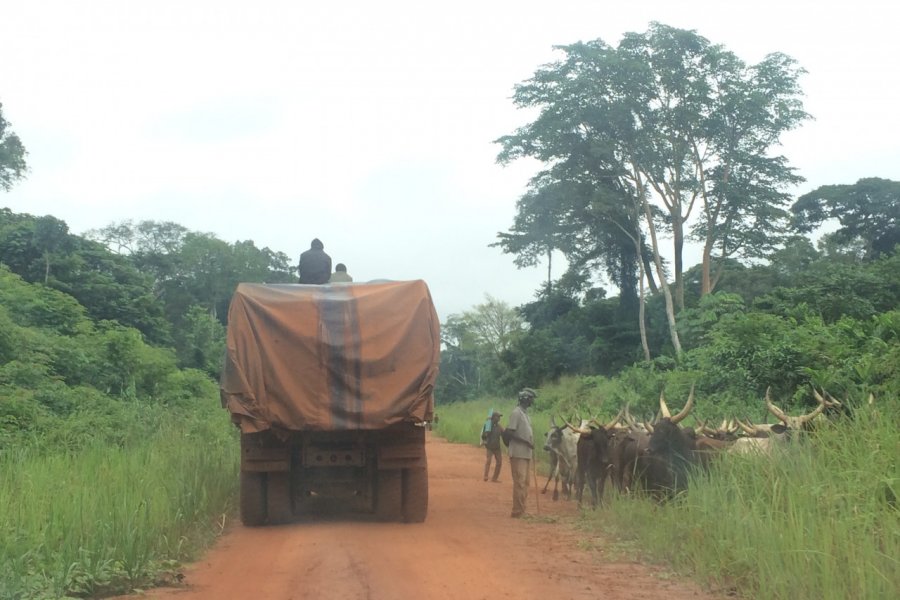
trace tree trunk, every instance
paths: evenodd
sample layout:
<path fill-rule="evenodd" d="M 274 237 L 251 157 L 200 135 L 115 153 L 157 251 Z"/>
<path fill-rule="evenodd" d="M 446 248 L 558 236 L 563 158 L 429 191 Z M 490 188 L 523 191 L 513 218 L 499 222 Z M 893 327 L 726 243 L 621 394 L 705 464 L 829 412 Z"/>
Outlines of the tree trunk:
<path fill-rule="evenodd" d="M 673 224 L 674 274 L 675 296 L 675 303 L 679 313 L 684 309 L 683 253 L 684 239 L 684 223 L 680 212 L 672 211 Z"/>
<path fill-rule="evenodd" d="M 712 289 L 711 278 L 711 249 L 709 241 L 703 246 L 702 263 L 702 272 L 701 289 L 700 293 L 701 297 L 711 293 Z"/>
<path fill-rule="evenodd" d="M 638 222 L 636 218 L 635 223 L 636 230 L 633 235 L 628 229 L 620 225 L 619 226 L 625 235 L 634 243 L 637 256 L 637 262 L 639 270 L 639 290 L 638 294 L 639 302 L 639 329 L 645 361 L 650 361 L 651 357 L 646 331 L 645 306 L 645 294 L 644 281 L 645 275 L 651 283 L 651 287 L 655 293 L 656 287 L 649 269 L 648 258 L 644 251 L 644 239 L 640 232 L 640 228 Z M 644 269 L 647 264 L 647 270 Z"/>
<path fill-rule="evenodd" d="M 643 263 L 643 267 L 651 294 L 655 294 L 659 292 L 659 289 L 653 276 L 653 265 L 651 261 L 652 257 L 652 254 L 648 254 L 643 246 L 643 241 L 642 239 L 641 258 Z"/>
<path fill-rule="evenodd" d="M 548 245 L 548 253 L 547 290 L 548 294 L 551 290 L 552 280 L 552 253 L 553 247 Z"/>
<path fill-rule="evenodd" d="M 651 356 L 647 336 L 645 318 L 645 298 L 644 277 L 645 273 L 643 260 L 640 259 L 641 249 L 640 238 L 636 243 L 639 256 L 638 264 L 639 266 L 639 328 L 643 352 L 645 361 L 650 362 Z"/>
<path fill-rule="evenodd" d="M 664 295 L 670 336 L 677 359 L 681 358 L 682 350 L 677 330 L 672 294 L 665 276 L 660 255 L 658 242 L 650 208 L 642 182 L 639 176 L 635 179 L 642 204 L 650 235 L 654 261 L 658 276 L 660 280 L 660 286 Z M 633 172 L 638 173 L 636 167 Z"/>

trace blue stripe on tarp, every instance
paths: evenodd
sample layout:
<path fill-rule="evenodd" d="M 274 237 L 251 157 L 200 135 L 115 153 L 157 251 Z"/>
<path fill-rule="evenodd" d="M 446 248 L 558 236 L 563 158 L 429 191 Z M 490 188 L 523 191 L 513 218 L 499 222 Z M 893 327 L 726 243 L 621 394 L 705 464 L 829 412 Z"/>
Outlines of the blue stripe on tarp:
<path fill-rule="evenodd" d="M 327 373 L 327 381 L 332 422 L 331 427 L 337 430 L 360 429 L 362 425 L 361 373 L 362 369 L 361 344 L 361 337 L 357 299 L 351 294 L 346 286 L 323 286 L 319 300 L 319 310 Z"/>

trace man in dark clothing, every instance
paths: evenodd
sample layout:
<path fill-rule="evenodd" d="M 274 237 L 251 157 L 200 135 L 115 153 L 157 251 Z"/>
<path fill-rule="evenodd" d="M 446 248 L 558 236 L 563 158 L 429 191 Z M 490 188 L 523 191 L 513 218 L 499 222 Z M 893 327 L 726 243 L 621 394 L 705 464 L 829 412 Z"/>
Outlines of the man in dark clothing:
<path fill-rule="evenodd" d="M 318 238 L 312 240 L 310 249 L 304 252 L 300 255 L 299 266 L 299 283 L 304 284 L 323 284 L 328 283 L 332 270 L 332 261 L 330 256 L 323 251 L 324 245 Z"/>
<path fill-rule="evenodd" d="M 484 481 L 488 480 L 492 458 L 495 463 L 492 480 L 494 482 L 499 482 L 499 476 L 502 465 L 501 439 L 501 435 L 503 428 L 500 422 L 501 413 L 493 411 L 490 419 L 486 421 L 483 427 L 481 436 L 482 444 L 486 449 L 486 460 L 484 470 Z"/>

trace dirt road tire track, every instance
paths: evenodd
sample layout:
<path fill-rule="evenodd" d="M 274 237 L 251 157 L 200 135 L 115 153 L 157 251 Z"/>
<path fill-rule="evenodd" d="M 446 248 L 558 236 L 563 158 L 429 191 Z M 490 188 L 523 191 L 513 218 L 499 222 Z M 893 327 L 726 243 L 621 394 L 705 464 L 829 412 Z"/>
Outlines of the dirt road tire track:
<path fill-rule="evenodd" d="M 476 600 L 480 599 L 639 600 L 710 600 L 721 598 L 704 592 L 690 582 L 661 577 L 659 572 L 640 564 L 607 561 L 602 551 L 584 549 L 578 540 L 586 535 L 570 526 L 578 513 L 574 502 L 551 502 L 549 494 L 540 497 L 541 518 L 510 519 L 511 481 L 505 456 L 500 484 L 482 481 L 484 450 L 452 444 L 430 434 L 427 443 L 430 496 L 428 518 L 421 524 L 383 523 L 375 519 L 339 515 L 302 519 L 286 525 L 252 528 L 235 523 L 202 560 L 185 568 L 183 587 L 149 590 L 144 597 L 186 600 L 365 600 Z M 534 498 L 529 497 L 530 510 L 535 510 Z"/>

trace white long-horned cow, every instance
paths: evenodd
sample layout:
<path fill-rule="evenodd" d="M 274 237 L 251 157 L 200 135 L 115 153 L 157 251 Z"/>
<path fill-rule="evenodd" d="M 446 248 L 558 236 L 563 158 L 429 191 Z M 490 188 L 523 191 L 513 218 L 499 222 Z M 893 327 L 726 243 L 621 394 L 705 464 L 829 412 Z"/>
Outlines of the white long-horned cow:
<path fill-rule="evenodd" d="M 567 425 L 557 425 L 555 418 L 551 415 L 551 427 L 545 438 L 544 450 L 550 453 L 550 472 L 542 493 L 546 493 L 551 480 L 554 481 L 553 500 L 559 500 L 559 485 L 561 480 L 564 497 L 570 500 L 575 481 L 577 462 L 577 450 L 578 434 L 570 430 Z"/>
<path fill-rule="evenodd" d="M 789 416 L 771 401 L 771 387 L 766 390 L 765 403 L 769 412 L 779 419 L 782 423 L 768 424 L 754 424 L 737 419 L 736 421 L 747 437 L 741 437 L 731 446 L 730 451 L 739 454 L 751 454 L 755 453 L 772 454 L 776 444 L 785 443 L 794 432 L 807 430 L 810 426 L 812 420 L 824 411 L 827 405 L 825 399 L 814 389 L 812 390 L 819 405 L 811 412 L 803 415 L 795 416 Z"/>

